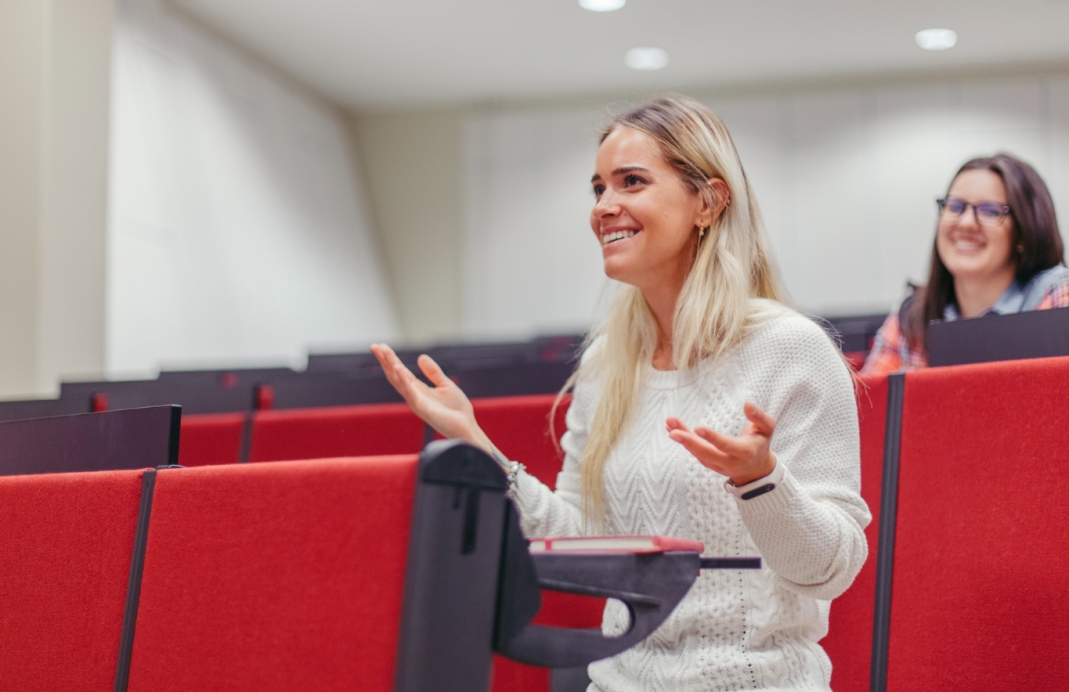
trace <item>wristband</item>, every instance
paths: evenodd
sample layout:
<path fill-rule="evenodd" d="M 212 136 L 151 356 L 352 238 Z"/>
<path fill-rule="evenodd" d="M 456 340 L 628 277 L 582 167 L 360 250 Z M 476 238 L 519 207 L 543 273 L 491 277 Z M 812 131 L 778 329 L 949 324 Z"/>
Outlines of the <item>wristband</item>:
<path fill-rule="evenodd" d="M 772 491 L 781 483 L 786 469 L 777 459 L 776 464 L 772 472 L 766 476 L 741 486 L 736 486 L 729 480 L 725 481 L 725 488 L 738 499 L 744 501 L 753 499 Z"/>

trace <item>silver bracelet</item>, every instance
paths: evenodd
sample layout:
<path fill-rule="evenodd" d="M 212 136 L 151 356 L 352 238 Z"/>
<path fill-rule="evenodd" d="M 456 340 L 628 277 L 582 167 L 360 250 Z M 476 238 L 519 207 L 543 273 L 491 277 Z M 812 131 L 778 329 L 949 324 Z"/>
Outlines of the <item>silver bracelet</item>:
<path fill-rule="evenodd" d="M 525 466 L 518 462 L 509 460 L 497 450 L 495 448 L 491 453 L 493 457 L 505 471 L 508 483 L 510 489 L 514 487 L 517 481 L 517 477 L 521 470 L 526 470 Z"/>

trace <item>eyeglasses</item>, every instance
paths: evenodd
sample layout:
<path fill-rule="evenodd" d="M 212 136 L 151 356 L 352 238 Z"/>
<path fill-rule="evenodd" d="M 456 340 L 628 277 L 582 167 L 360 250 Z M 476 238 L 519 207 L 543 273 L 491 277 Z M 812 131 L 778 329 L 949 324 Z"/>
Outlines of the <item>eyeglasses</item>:
<path fill-rule="evenodd" d="M 979 225 L 990 228 L 997 227 L 1007 215 L 1011 213 L 1011 207 L 995 202 L 980 202 L 973 204 L 957 198 L 948 197 L 936 200 L 942 217 L 949 220 L 959 221 L 970 207 L 973 207 L 975 219 Z"/>

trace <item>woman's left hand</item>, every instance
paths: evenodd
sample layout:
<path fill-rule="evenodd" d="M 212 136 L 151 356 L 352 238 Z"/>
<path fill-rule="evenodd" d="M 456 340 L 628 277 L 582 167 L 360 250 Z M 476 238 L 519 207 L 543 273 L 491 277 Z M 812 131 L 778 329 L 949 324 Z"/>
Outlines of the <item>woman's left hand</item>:
<path fill-rule="evenodd" d="M 770 440 L 776 425 L 775 419 L 751 402 L 745 402 L 744 413 L 749 421 L 738 437 L 725 435 L 706 427 L 697 427 L 692 431 L 678 418 L 668 417 L 666 427 L 670 438 L 682 445 L 705 466 L 729 478 L 735 486 L 741 486 L 767 476 L 775 469 L 776 461 L 775 455 L 770 451 Z"/>

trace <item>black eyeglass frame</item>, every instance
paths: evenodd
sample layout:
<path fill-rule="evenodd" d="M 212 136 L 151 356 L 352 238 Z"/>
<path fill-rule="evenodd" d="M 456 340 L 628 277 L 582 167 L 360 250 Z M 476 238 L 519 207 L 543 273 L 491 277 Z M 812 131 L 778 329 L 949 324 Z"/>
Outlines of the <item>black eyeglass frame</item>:
<path fill-rule="evenodd" d="M 973 210 L 973 214 L 977 224 L 990 227 L 996 227 L 1008 216 L 1012 216 L 1013 212 L 1012 208 L 1007 205 L 994 202 L 979 202 L 975 204 L 957 198 L 945 197 L 936 200 L 937 207 L 941 215 L 946 214 L 955 219 L 961 219 L 971 206 Z M 978 209 L 982 206 L 996 209 L 1001 212 L 998 218 L 993 221 L 985 222 L 981 220 L 981 216 Z M 959 214 L 948 213 L 945 209 L 947 202 L 952 199 L 961 202 L 964 206 Z"/>

